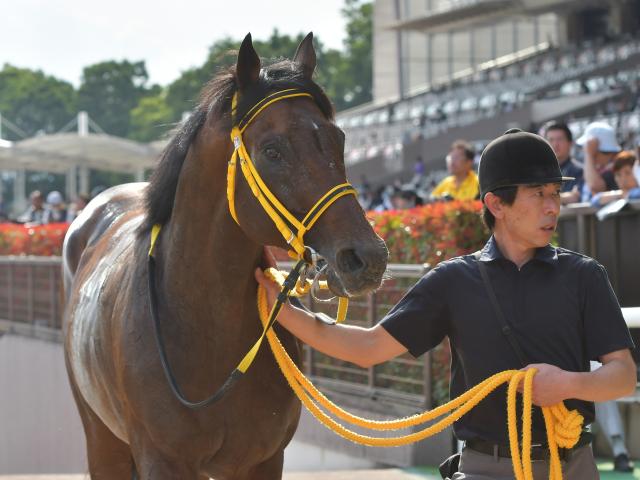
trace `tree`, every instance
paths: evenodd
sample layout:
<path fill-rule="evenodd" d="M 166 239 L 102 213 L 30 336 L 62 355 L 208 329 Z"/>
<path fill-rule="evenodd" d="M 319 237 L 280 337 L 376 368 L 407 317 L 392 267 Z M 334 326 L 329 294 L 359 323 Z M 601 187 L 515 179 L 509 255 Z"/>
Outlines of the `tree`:
<path fill-rule="evenodd" d="M 195 67 L 186 71 L 168 87 L 167 102 L 172 112 L 172 119 L 177 122 L 181 117 L 183 112 L 192 110 L 197 102 L 200 92 L 205 84 L 216 74 L 234 65 L 236 61 L 236 54 L 241 41 L 228 37 L 217 41 L 211 46 L 205 63 L 200 67 Z M 305 34 L 301 33 L 296 36 L 283 35 L 275 28 L 268 40 L 260 40 L 254 39 L 253 43 L 256 50 L 265 62 L 269 63 L 285 58 L 291 58 Z"/>
<path fill-rule="evenodd" d="M 38 132 L 53 133 L 64 127 L 76 115 L 76 93 L 72 85 L 66 82 L 44 74 L 43 72 L 20 68 L 5 64 L 0 73 L 0 112 L 4 118 L 16 126 L 28 136 L 34 135 Z M 12 140 L 18 140 L 22 137 L 15 132 L 3 127 L 2 137 Z"/>
<path fill-rule="evenodd" d="M 158 139 L 169 130 L 172 125 L 172 112 L 166 101 L 164 91 L 155 95 L 151 95 L 141 98 L 138 104 L 130 113 L 130 119 L 131 125 L 130 138 L 138 141 L 147 142 Z"/>
<path fill-rule="evenodd" d="M 181 76 L 169 85 L 167 93 L 166 101 L 172 113 L 172 121 L 179 121 L 183 113 L 191 111 L 195 106 L 199 98 L 200 92 L 205 84 L 218 72 L 235 64 L 236 59 L 234 49 L 239 48 L 240 42 L 228 37 L 226 37 L 215 42 L 210 48 L 206 61 L 202 66 L 192 68 L 183 72 Z"/>
<path fill-rule="evenodd" d="M 84 68 L 81 84 L 78 93 L 78 109 L 87 111 L 90 117 L 107 133 L 126 138 L 130 132 L 130 111 L 137 106 L 141 98 L 148 94 L 149 90 L 146 86 L 148 75 L 144 61 L 132 62 L 125 60 L 120 62 L 114 61 L 101 62 Z"/>
<path fill-rule="evenodd" d="M 372 100 L 372 43 L 373 21 L 373 2 L 363 3 L 359 0 L 345 0 L 345 6 L 342 11 L 347 20 L 347 36 L 345 40 L 345 56 L 341 71 L 338 72 L 338 77 L 341 81 L 339 95 L 336 99 L 336 106 L 339 110 L 355 106 Z"/>

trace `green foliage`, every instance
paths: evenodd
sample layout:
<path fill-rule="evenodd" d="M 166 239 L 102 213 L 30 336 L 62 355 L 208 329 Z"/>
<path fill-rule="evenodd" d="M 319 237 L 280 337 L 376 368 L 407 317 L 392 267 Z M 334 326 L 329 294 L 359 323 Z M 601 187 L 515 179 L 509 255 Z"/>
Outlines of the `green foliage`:
<path fill-rule="evenodd" d="M 364 3 L 360 0 L 346 0 L 343 14 L 347 20 L 347 35 L 344 52 L 333 49 L 326 49 L 318 37 L 314 37 L 317 59 L 316 80 L 324 89 L 338 111 L 372 100 L 372 26 L 373 2 Z M 235 55 L 242 40 L 227 37 L 215 42 L 210 49 L 205 63 L 200 67 L 195 67 L 186 71 L 168 87 L 167 103 L 172 113 L 172 119 L 178 122 L 183 112 L 191 110 L 197 102 L 201 88 L 217 73 L 233 65 L 236 59 Z M 285 58 L 291 58 L 307 32 L 302 32 L 294 36 L 282 34 L 275 28 L 267 40 L 253 39 L 254 47 L 264 62 L 270 63 Z"/>
<path fill-rule="evenodd" d="M 130 113 L 131 131 L 129 136 L 132 139 L 143 142 L 147 142 L 158 139 L 172 127 L 172 113 L 167 103 L 163 92 L 156 95 L 141 98 L 138 104 Z"/>
<path fill-rule="evenodd" d="M 355 106 L 372 100 L 372 53 L 373 19 L 373 2 L 363 3 L 359 0 L 347 0 L 343 13 L 347 20 L 347 37 L 345 41 L 346 48 L 340 78 L 342 82 L 340 86 L 341 90 L 335 93 L 339 96 L 335 100 L 338 110 Z"/>
<path fill-rule="evenodd" d="M 216 74 L 234 64 L 241 39 L 226 37 L 213 43 L 203 64 L 186 70 L 173 82 L 164 89 L 159 86 L 147 86 L 148 75 L 144 61 L 131 62 L 110 60 L 90 65 L 84 69 L 80 87 L 77 92 L 69 83 L 45 75 L 41 72 L 5 65 L 0 74 L 0 112 L 29 136 L 41 131 L 52 134 L 73 119 L 78 110 L 84 110 L 106 133 L 142 141 L 154 140 L 162 136 L 167 125 L 181 120 L 183 112 L 191 111 L 197 102 L 202 87 Z M 372 97 L 372 25 L 373 3 L 360 0 L 346 0 L 342 12 L 347 22 L 347 33 L 343 51 L 325 48 L 318 37 L 313 37 L 318 60 L 315 79 L 324 89 L 338 111 L 369 101 Z M 291 57 L 307 31 L 294 35 L 282 34 L 275 28 L 266 40 L 254 39 L 254 46 L 265 64 Z M 4 138 L 17 139 L 16 135 L 4 129 Z"/>
<path fill-rule="evenodd" d="M 84 68 L 81 84 L 78 93 L 78 109 L 87 111 L 90 117 L 108 134 L 124 137 L 128 136 L 130 132 L 130 111 L 137 106 L 141 98 L 149 92 L 146 86 L 148 75 L 144 61 L 135 62 L 133 63 L 126 60 L 120 62 L 114 61 L 101 62 Z"/>
<path fill-rule="evenodd" d="M 8 120 L 14 124 L 28 136 L 32 136 L 41 131 L 45 133 L 54 133 L 63 127 L 76 114 L 76 92 L 71 84 L 46 75 L 43 72 L 20 68 L 5 64 L 0 73 L 0 112 Z M 19 140 L 21 136 L 7 128 L 2 128 L 3 138 L 14 140 Z"/>
<path fill-rule="evenodd" d="M 235 56 L 230 53 L 239 47 L 240 42 L 228 37 L 217 41 L 210 47 L 208 56 L 204 64 L 199 67 L 194 67 L 183 72 L 181 76 L 168 86 L 166 101 L 171 113 L 171 117 L 173 121 L 180 121 L 183 112 L 191 111 L 197 103 L 201 89 L 214 75 L 220 71 L 233 65 L 235 61 Z"/>

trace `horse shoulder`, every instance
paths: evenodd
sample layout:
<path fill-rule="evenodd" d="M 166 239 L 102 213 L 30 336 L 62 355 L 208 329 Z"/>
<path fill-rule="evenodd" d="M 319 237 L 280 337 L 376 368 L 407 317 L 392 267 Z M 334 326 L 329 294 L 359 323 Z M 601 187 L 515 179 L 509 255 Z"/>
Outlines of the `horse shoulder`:
<path fill-rule="evenodd" d="M 87 249 L 95 245 L 123 215 L 130 215 L 137 211 L 142 215 L 142 206 L 144 189 L 148 183 L 130 183 L 116 186 L 106 190 L 92 200 L 70 226 L 64 241 L 62 253 L 64 280 L 67 299 L 70 286 Z"/>

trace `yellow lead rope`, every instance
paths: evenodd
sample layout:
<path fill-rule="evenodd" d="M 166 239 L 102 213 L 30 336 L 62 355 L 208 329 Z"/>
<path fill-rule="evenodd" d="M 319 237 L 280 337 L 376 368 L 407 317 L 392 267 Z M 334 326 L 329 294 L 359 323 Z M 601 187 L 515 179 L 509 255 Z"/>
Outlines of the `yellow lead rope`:
<path fill-rule="evenodd" d="M 517 480 L 533 480 L 530 452 L 531 444 L 532 382 L 536 369 L 524 371 L 510 370 L 495 374 L 455 399 L 430 411 L 395 420 L 379 421 L 370 420 L 351 414 L 330 401 L 308 380 L 291 359 L 279 341 L 274 331 L 270 330 L 266 335 L 276 360 L 288 383 L 306 408 L 326 427 L 348 440 L 368 446 L 387 447 L 406 445 L 423 439 L 438 433 L 459 419 L 499 386 L 508 382 L 507 408 L 508 412 L 508 428 L 514 473 Z M 549 480 L 562 480 L 562 471 L 558 448 L 571 448 L 578 442 L 582 428 L 583 418 L 576 410 L 570 411 L 562 403 L 543 409 L 550 455 Z M 320 407 L 325 409 L 337 417 L 354 425 L 374 430 L 395 430 L 423 424 L 451 412 L 448 417 L 443 418 L 434 424 L 419 431 L 406 435 L 394 437 L 374 437 L 360 434 L 345 427 L 329 416 Z M 522 424 L 522 448 L 519 444 L 516 421 L 516 394 L 518 385 L 524 381 Z M 268 318 L 268 311 L 266 293 L 263 287 L 258 288 L 258 308 L 263 324 Z M 279 280 L 274 268 L 265 273 L 275 280 Z"/>

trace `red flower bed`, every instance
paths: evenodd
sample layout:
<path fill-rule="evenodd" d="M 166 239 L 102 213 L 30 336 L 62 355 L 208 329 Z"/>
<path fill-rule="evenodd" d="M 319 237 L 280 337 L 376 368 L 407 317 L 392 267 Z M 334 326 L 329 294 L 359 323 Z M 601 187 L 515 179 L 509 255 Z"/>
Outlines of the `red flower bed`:
<path fill-rule="evenodd" d="M 477 201 L 466 202 L 454 201 L 431 204 L 408 210 L 377 212 L 368 212 L 367 215 L 375 231 L 385 240 L 390 252 L 389 263 L 401 263 L 416 264 L 429 263 L 432 267 L 441 261 L 476 250 L 482 247 L 488 236 L 480 217 L 481 203 Z M 55 224 L 31 227 L 11 224 L 0 224 L 0 255 L 60 255 L 68 224 Z M 448 387 L 450 352 L 446 341 L 432 352 L 431 378 L 433 399 L 437 406 L 448 399 Z M 421 369 L 413 367 L 393 364 L 389 368 L 393 369 L 392 374 L 421 381 L 424 377 Z M 392 304 L 398 299 L 384 296 L 392 294 L 383 290 L 378 293 L 380 302 Z M 290 260 L 284 250 L 274 252 L 279 260 Z M 392 382 L 386 387 L 405 391 L 406 386 Z M 398 281 L 390 278 L 387 283 Z"/>
<path fill-rule="evenodd" d="M 472 252 L 482 247 L 488 237 L 488 233 L 482 223 L 480 215 L 481 201 L 452 201 L 435 203 L 407 210 L 376 212 L 368 212 L 368 216 L 376 232 L 385 240 L 390 253 L 390 263 L 403 263 L 414 264 L 429 263 L 432 267 L 441 261 L 460 255 Z"/>
<path fill-rule="evenodd" d="M 70 224 L 64 223 L 32 226 L 27 226 L 12 224 L 0 224 L 0 255 L 25 255 L 48 256 L 61 255 L 63 241 L 68 228 Z"/>

